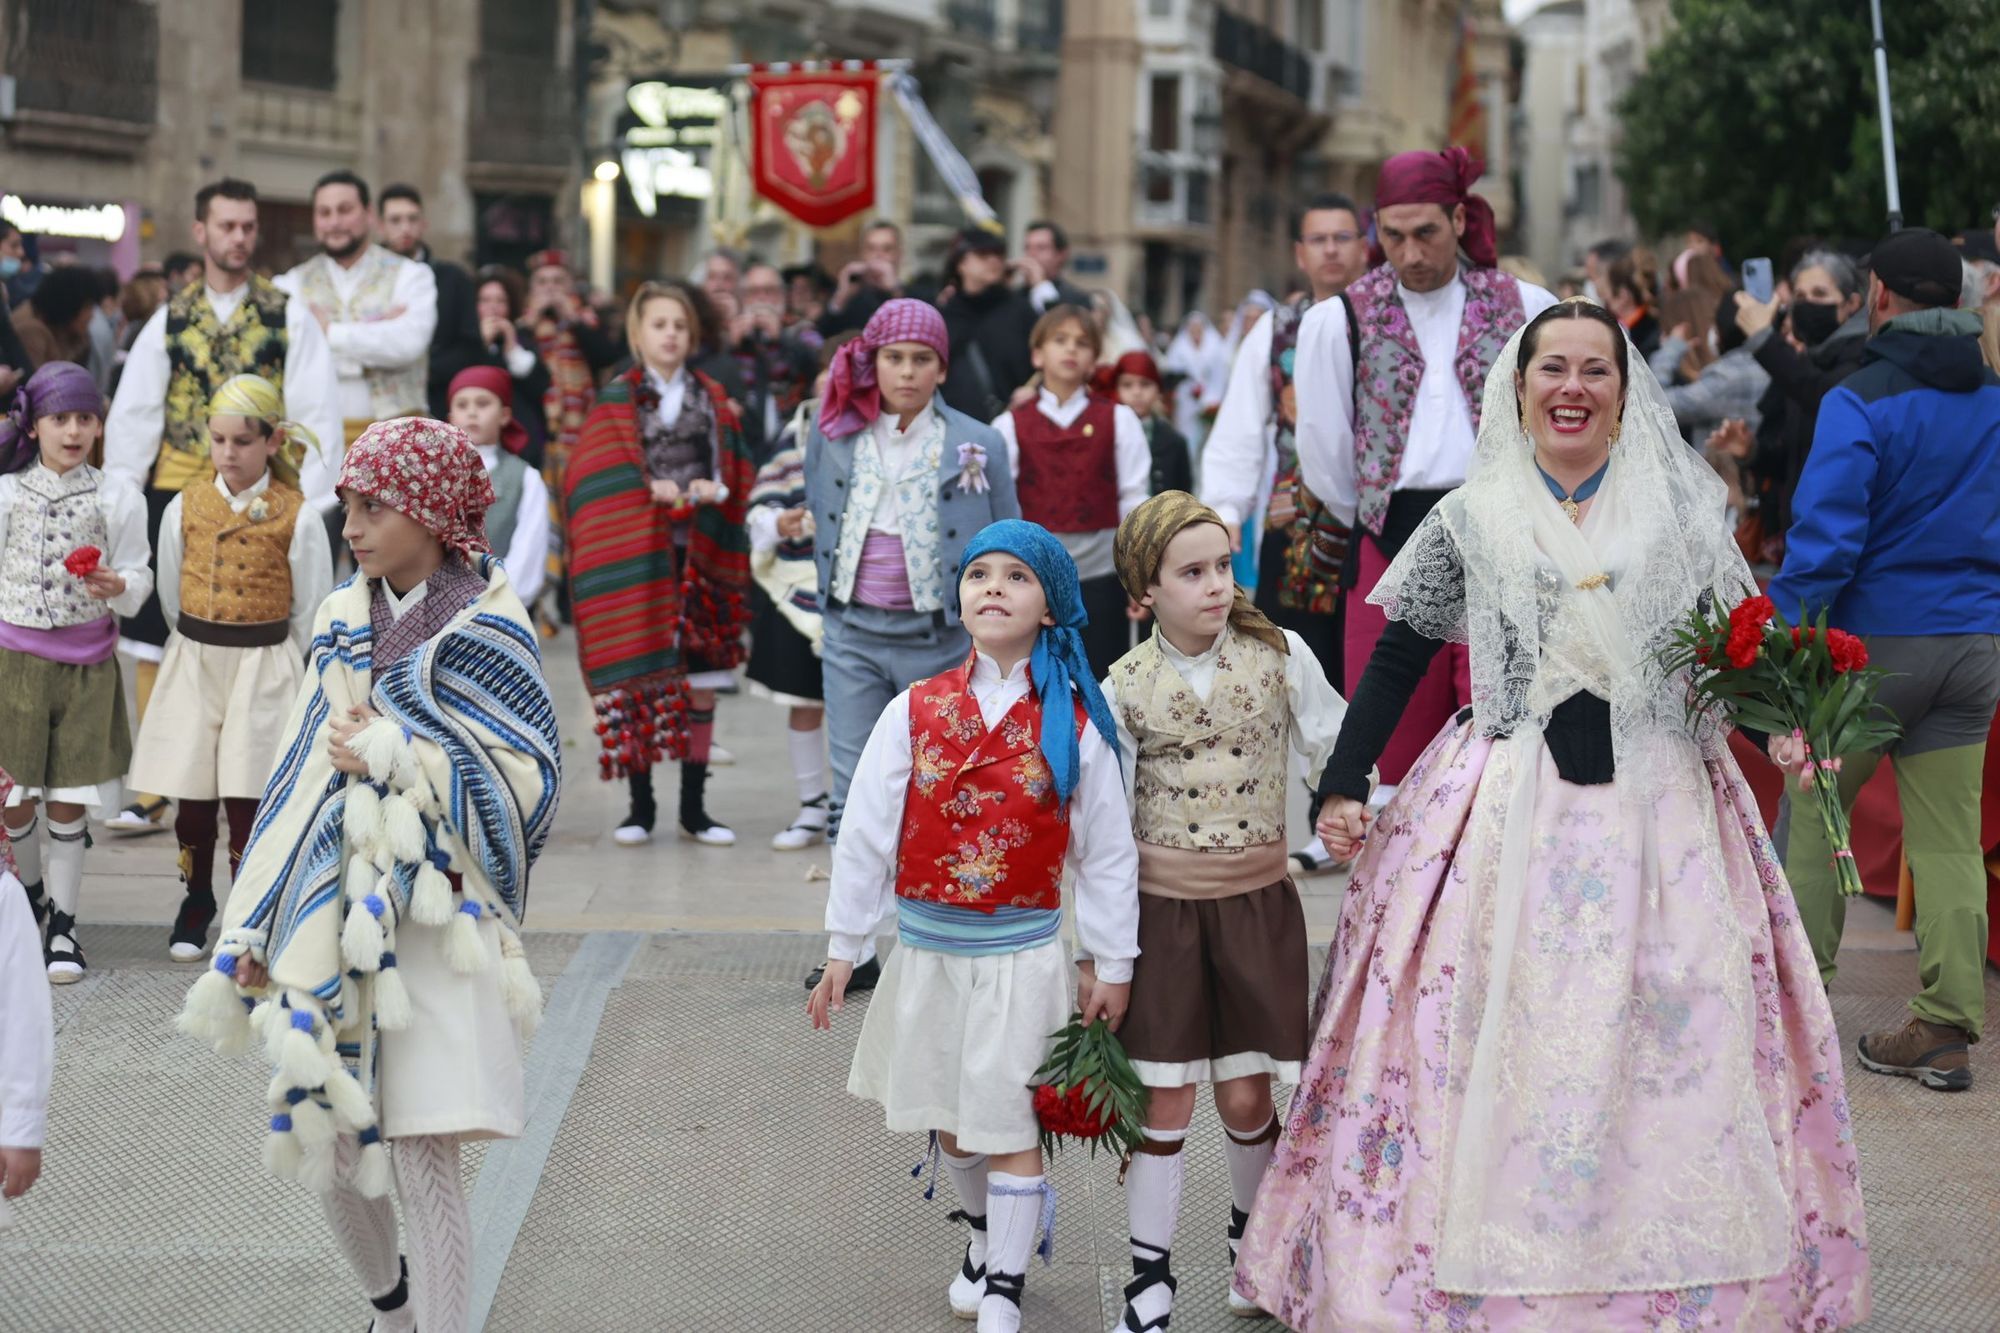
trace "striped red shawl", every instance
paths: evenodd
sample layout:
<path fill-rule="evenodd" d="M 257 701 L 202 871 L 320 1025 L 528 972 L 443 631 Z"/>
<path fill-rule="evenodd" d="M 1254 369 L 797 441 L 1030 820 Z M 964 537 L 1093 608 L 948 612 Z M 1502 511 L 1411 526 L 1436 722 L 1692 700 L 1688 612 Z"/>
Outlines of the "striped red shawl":
<path fill-rule="evenodd" d="M 720 482 L 729 489 L 725 503 L 675 511 L 651 499 L 635 405 L 646 373 L 637 366 L 601 389 L 563 476 L 569 527 L 569 578 L 582 667 L 594 699 L 603 746 L 599 769 L 607 779 L 686 754 L 686 656 L 697 652 L 713 668 L 733 666 L 743 658 L 742 633 L 748 619 L 749 548 L 745 517 L 755 475 L 736 411 L 714 379 L 691 371 L 715 407 Z M 683 567 L 672 535 L 675 523 L 693 522 Z"/>

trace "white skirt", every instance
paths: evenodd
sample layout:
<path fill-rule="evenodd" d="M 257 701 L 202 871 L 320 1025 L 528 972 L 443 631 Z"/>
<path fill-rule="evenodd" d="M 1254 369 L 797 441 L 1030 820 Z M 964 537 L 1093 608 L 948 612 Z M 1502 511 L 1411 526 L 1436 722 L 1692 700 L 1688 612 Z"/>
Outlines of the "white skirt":
<path fill-rule="evenodd" d="M 176 634 L 170 639 L 138 736 L 129 774 L 133 790 L 186 799 L 261 798 L 285 735 L 285 727 L 304 675 L 304 663 L 292 642 L 255 648 L 225 647 L 194 642 Z"/>
<path fill-rule="evenodd" d="M 378 1034 L 378 1090 L 381 1130 L 387 1139 L 428 1135 L 454 1135 L 470 1140 L 519 1137 L 526 1123 L 520 1036 L 508 1012 L 500 984 L 501 954 L 498 924 L 489 918 L 478 923 L 488 962 L 478 973 L 463 975 L 453 971 L 443 956 L 444 929 L 407 922 L 398 927 L 395 950 L 398 970 L 411 999 L 412 1021 L 407 1030 Z"/>
<path fill-rule="evenodd" d="M 1068 954 L 1061 939 L 1016 953 L 964 956 L 899 945 L 886 960 L 858 1040 L 848 1086 L 851 1094 L 883 1105 L 887 1129 L 898 1133 L 937 1130 L 953 1135 L 965 1153 L 1015 1153 L 1035 1148 L 1039 1140 L 1030 1084 L 1071 1012 Z"/>

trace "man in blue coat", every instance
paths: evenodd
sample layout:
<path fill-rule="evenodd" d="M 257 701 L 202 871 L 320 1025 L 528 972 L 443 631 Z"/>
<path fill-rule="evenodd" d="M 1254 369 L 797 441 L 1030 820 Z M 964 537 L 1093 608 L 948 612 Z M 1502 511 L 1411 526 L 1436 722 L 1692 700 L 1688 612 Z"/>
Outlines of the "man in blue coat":
<path fill-rule="evenodd" d="M 1780 613 L 1795 622 L 1827 612 L 1830 624 L 1863 636 L 1874 663 L 1894 673 L 1883 685 L 1880 701 L 1902 722 L 1903 736 L 1891 747 L 1904 821 L 1904 846 L 1914 884 L 1921 989 L 1904 1026 L 1860 1038 L 1859 1059 L 1874 1072 L 1912 1077 L 1934 1090 L 1963 1090 L 1972 1084 L 1967 1046 L 1981 1035 L 1988 927 L 1986 875 L 1980 837 L 1980 795 L 1986 742 L 2000 698 L 2000 380 L 1980 359 L 1978 313 L 1956 309 L 1962 272 L 1954 247 L 1936 232 L 1912 228 L 1887 237 L 1870 256 L 1869 340 L 1861 367 L 1823 399 L 1810 454 L 1797 489 L 1785 563 L 1769 591 Z M 1792 823 L 1785 865 L 1824 978 L 1831 979 L 1845 912 L 1824 833 L 1816 819 Z M 1882 756 L 1845 755 L 1839 786 L 1849 804 Z M 1793 743 L 1774 739 L 1774 756 Z"/>

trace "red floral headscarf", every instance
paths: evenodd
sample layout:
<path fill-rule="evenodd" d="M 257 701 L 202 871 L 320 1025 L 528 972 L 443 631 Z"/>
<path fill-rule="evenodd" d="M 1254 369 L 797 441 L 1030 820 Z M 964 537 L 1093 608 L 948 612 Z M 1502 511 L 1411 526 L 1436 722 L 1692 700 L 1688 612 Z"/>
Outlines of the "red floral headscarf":
<path fill-rule="evenodd" d="M 485 514 L 497 498 L 478 453 L 462 430 L 429 417 L 405 417 L 374 423 L 346 450 L 337 489 L 371 497 L 396 509 L 438 536 L 448 550 L 467 557 L 490 549 L 485 534 Z"/>

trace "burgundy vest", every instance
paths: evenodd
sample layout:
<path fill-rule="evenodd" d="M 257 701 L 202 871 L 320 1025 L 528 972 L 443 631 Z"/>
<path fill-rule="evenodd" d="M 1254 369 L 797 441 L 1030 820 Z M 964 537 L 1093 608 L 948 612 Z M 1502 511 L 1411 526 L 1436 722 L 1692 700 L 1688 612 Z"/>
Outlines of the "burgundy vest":
<path fill-rule="evenodd" d="M 1045 417 L 1034 400 L 1011 410 L 1020 453 L 1015 483 L 1023 517 L 1059 534 L 1116 529 L 1119 525 L 1115 403 L 1093 397 L 1078 418 L 1066 428 Z"/>

